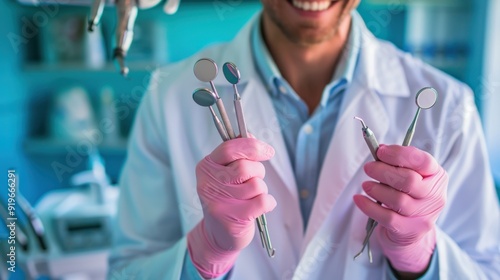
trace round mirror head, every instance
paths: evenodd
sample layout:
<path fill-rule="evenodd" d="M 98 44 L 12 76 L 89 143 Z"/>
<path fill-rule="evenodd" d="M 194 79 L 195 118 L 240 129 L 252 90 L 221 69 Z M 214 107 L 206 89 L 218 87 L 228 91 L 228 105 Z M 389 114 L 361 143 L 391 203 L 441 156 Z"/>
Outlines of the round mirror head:
<path fill-rule="evenodd" d="M 240 78 L 240 73 L 238 69 L 235 64 L 230 62 L 226 62 L 223 66 L 223 73 L 227 81 L 232 84 L 236 84 L 239 82 Z"/>
<path fill-rule="evenodd" d="M 194 73 L 197 78 L 198 79 L 203 82 L 209 82 L 213 81 L 216 77 L 218 72 L 218 69 L 216 64 L 213 60 L 206 58 L 202 58 L 195 63 L 194 68 Z"/>
<path fill-rule="evenodd" d="M 438 95 L 437 91 L 434 88 L 428 87 L 422 89 L 417 93 L 416 98 L 416 105 L 422 109 L 429 109 L 429 108 L 433 107 L 436 102 Z"/>
<path fill-rule="evenodd" d="M 211 106 L 216 103 L 216 98 L 215 94 L 211 91 L 207 89 L 199 88 L 201 89 L 196 89 L 193 93 L 193 100 L 199 105 L 204 107 L 208 107 Z"/>

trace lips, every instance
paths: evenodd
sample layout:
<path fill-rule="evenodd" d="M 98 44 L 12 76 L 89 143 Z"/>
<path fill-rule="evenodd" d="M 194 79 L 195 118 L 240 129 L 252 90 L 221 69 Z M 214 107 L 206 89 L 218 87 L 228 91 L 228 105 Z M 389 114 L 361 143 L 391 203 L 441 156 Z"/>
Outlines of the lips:
<path fill-rule="evenodd" d="M 290 0 L 291 4 L 296 8 L 303 11 L 310 12 L 320 12 L 326 10 L 330 7 L 332 2 L 330 0 L 316 1 L 308 1 Z"/>

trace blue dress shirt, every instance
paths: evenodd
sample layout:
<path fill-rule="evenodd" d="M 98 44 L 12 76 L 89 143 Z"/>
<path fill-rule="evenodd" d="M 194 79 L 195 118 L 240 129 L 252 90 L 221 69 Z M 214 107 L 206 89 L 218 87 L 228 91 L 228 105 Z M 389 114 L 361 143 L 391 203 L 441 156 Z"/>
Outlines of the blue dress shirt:
<path fill-rule="evenodd" d="M 342 101 L 345 90 L 351 83 L 357 63 L 360 50 L 360 31 L 353 16 L 353 21 L 346 46 L 340 58 L 339 63 L 330 82 L 323 91 L 320 103 L 313 112 L 309 112 L 306 104 L 291 87 L 287 81 L 283 78 L 268 51 L 263 39 L 259 25 L 255 25 L 252 31 L 252 47 L 255 63 L 262 78 L 270 93 L 279 121 L 285 143 L 294 172 L 299 194 L 301 211 L 305 229 L 308 222 L 316 194 L 318 181 L 322 165 L 337 122 Z"/>

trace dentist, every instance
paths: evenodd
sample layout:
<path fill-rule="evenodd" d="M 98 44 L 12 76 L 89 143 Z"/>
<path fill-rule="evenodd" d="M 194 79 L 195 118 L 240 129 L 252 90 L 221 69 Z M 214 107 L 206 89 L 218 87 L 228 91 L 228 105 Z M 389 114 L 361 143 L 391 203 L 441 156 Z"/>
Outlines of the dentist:
<path fill-rule="evenodd" d="M 115 244 L 110 261 L 112 279 L 437 279 L 500 279 L 500 212 L 491 175 L 480 121 L 474 105 L 472 91 L 463 84 L 373 36 L 355 10 L 359 1 L 262 0 L 263 8 L 240 32 L 231 43 L 211 47 L 181 62 L 157 70 L 139 108 L 130 140 L 128 156 L 120 181 L 121 191 L 116 222 Z M 201 109 L 191 100 L 191 88 L 207 87 L 193 76 L 192 67 L 197 60 L 204 57 L 212 58 L 220 65 L 229 60 L 240 67 L 242 79 L 239 85 L 248 127 L 254 138 L 236 139 L 222 143 L 207 110 Z M 400 146 L 415 111 L 414 95 L 421 87 L 433 86 L 440 94 L 438 104 L 421 116 L 411 148 Z M 353 116 L 362 116 L 382 144 L 377 153 L 380 161 L 374 162 Z M 374 262 L 370 263 L 365 255 L 355 261 L 353 257 L 360 249 L 368 216 L 380 223 L 371 240 Z M 268 216 L 268 225 L 276 256 L 271 259 L 263 248 L 255 228 L 255 218 L 264 213 Z M 231 105 L 232 87 L 219 76 L 214 82 L 222 99 Z"/>

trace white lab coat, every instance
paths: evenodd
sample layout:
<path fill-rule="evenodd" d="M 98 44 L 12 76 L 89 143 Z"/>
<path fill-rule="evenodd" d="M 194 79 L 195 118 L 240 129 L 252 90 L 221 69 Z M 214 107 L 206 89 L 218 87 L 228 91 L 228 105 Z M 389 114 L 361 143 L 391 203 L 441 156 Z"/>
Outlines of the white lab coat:
<path fill-rule="evenodd" d="M 250 32 L 253 19 L 239 34 L 233 42 L 209 48 L 182 62 L 160 69 L 152 76 L 150 89 L 143 98 L 130 139 L 128 157 L 122 174 L 115 244 L 111 259 L 111 279 L 179 279 L 186 251 L 186 235 L 203 217 L 196 190 L 195 165 L 221 143 L 208 109 L 194 104 L 191 95 L 194 89 L 210 85 L 197 81 L 192 70 L 194 63 L 201 57 L 213 58 L 219 65 L 232 60 L 240 69 L 242 80 L 239 86 L 248 127 L 251 133 L 276 148 L 276 155 L 266 164 L 266 182 L 277 203 L 275 210 L 267 214 L 271 240 L 277 251 L 275 258 L 269 259 L 257 235 L 249 246 L 240 253 L 232 272 L 232 279 L 385 279 L 387 266 L 375 237 L 370 240 L 375 262 L 369 263 L 366 254 L 353 262 L 353 257 L 360 248 L 364 237 L 367 218 L 353 203 L 352 196 L 362 192 L 361 183 L 369 179 L 361 167 L 373 159 L 362 137 L 360 124 L 352 116 L 360 116 L 375 133 L 380 143 L 400 145 L 416 110 L 414 95 L 421 87 L 432 86 L 440 93 L 436 107 L 421 113 L 412 145 L 430 152 L 449 173 L 448 200 L 437 222 L 438 278 L 443 279 L 500 279 L 500 212 L 491 177 L 480 123 L 470 89 L 448 76 L 397 50 L 393 45 L 376 39 L 363 24 L 360 57 L 352 83 L 346 91 L 338 122 L 322 167 L 316 198 L 308 226 L 304 234 L 297 188 L 277 117 L 267 90 L 255 68 L 250 47 Z M 233 90 L 220 73 L 214 82 L 231 116 Z M 237 127 L 233 116 L 233 126 Z"/>

